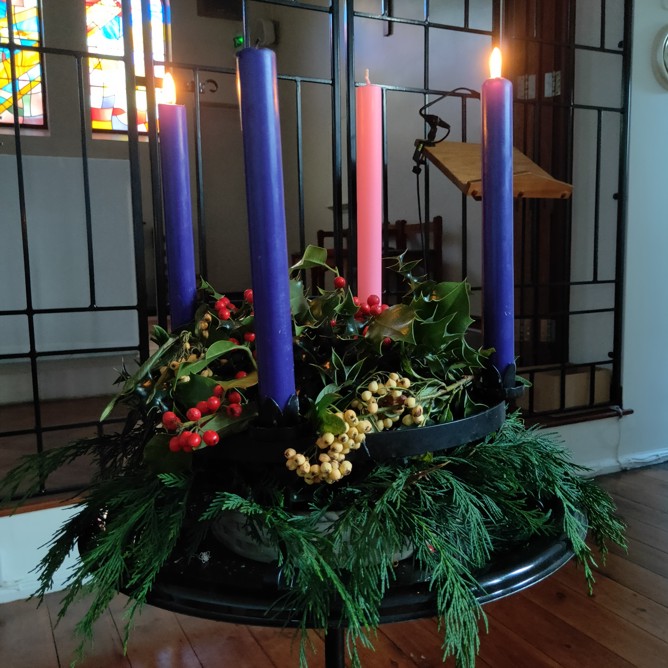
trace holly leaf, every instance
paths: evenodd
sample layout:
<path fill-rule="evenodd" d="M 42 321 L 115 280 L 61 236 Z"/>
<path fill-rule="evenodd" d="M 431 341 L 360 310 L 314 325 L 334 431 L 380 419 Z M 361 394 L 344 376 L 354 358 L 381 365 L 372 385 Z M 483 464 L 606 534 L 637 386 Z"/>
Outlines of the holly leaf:
<path fill-rule="evenodd" d="M 198 402 L 207 400 L 213 393 L 215 387 L 218 383 L 211 378 L 206 377 L 196 374 L 192 374 L 189 381 L 185 382 L 177 382 L 176 386 L 173 392 L 174 399 L 181 405 L 185 407 L 195 406 Z"/>
<path fill-rule="evenodd" d="M 183 452 L 172 452 L 169 448 L 170 435 L 161 433 L 153 436 L 144 447 L 143 456 L 144 462 L 155 474 L 187 472 L 192 468 L 192 454 Z"/>
<path fill-rule="evenodd" d="M 308 313 L 309 309 L 308 301 L 304 293 L 304 285 L 302 280 L 294 279 L 290 279 L 290 302 L 291 314 L 294 316 L 302 315 Z"/>
<path fill-rule="evenodd" d="M 415 311 L 411 306 L 404 304 L 397 304 L 387 309 L 370 322 L 366 337 L 380 346 L 383 339 L 388 337 L 394 341 L 398 341 L 408 343 L 415 344 L 414 332 L 413 329 L 415 318 Z"/>
<path fill-rule="evenodd" d="M 307 269 L 315 267 L 320 267 L 328 270 L 333 271 L 332 267 L 327 262 L 328 251 L 324 248 L 313 245 L 308 245 L 305 250 L 302 258 L 290 268 L 291 273 L 303 269 Z"/>
<path fill-rule="evenodd" d="M 255 403 L 244 405 L 242 414 L 235 418 L 228 416 L 226 412 L 222 409 L 215 413 L 211 419 L 205 423 L 205 429 L 215 431 L 220 435 L 221 439 L 225 436 L 243 431 L 248 427 L 248 423 L 254 419 L 258 415 Z"/>
<path fill-rule="evenodd" d="M 443 282 L 435 285 L 432 291 L 431 300 L 436 306 L 433 316 L 433 320 L 440 320 L 451 316 L 448 329 L 450 333 L 464 334 L 473 321 L 470 317 L 469 289 L 465 282 Z"/>

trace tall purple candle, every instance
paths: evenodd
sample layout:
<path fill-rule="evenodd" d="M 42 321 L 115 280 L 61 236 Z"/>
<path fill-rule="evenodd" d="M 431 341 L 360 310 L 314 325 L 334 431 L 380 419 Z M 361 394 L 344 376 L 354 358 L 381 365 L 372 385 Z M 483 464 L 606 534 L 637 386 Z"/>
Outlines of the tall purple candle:
<path fill-rule="evenodd" d="M 290 396 L 295 394 L 292 321 L 290 307 L 289 271 L 286 232 L 282 161 L 275 53 L 267 49 L 246 48 L 237 53 L 237 69 L 245 166 L 249 238 L 260 398 L 271 398 L 283 411 Z"/>
<path fill-rule="evenodd" d="M 158 109 L 159 118 L 160 160 L 162 174 L 169 303 L 172 329 L 190 322 L 194 315 L 197 295 L 193 235 L 186 109 L 184 105 L 170 104 L 159 104 Z"/>
<path fill-rule="evenodd" d="M 512 85 L 510 81 L 501 77 L 501 53 L 496 47 L 490 59 L 490 78 L 484 82 L 482 89 L 482 192 L 483 214 L 482 228 L 483 244 L 483 333 L 485 346 L 495 348 L 492 361 L 503 377 L 515 359 L 514 344 L 513 174 L 512 103 Z M 514 384 L 514 378 L 507 378 L 508 382 Z"/>

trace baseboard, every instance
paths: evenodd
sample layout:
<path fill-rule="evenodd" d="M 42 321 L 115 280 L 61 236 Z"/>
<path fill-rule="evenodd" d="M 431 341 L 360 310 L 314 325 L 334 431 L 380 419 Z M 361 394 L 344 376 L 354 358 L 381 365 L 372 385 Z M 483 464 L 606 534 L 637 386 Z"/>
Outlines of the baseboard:
<path fill-rule="evenodd" d="M 620 457 L 620 463 L 623 470 L 638 468 L 659 464 L 668 461 L 668 449 L 657 451 L 657 450 L 635 453 L 629 455 Z"/>

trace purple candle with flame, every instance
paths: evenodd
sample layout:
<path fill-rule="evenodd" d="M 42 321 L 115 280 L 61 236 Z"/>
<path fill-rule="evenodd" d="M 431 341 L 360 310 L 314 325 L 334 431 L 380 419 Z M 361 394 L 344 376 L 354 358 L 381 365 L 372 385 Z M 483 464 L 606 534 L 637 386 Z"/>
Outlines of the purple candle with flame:
<path fill-rule="evenodd" d="M 494 347 L 493 363 L 504 378 L 509 366 L 514 364 L 514 315 L 513 174 L 512 103 L 512 85 L 510 81 L 501 77 L 501 55 L 499 49 L 495 48 L 490 59 L 490 78 L 484 82 L 482 89 L 482 186 L 483 220 L 482 225 L 483 247 L 483 330 L 485 347 Z M 514 384 L 514 378 L 507 378 L 507 384 Z"/>
<path fill-rule="evenodd" d="M 261 398 L 273 399 L 282 411 L 291 395 L 295 394 L 292 321 L 291 317 L 281 144 L 275 54 L 269 49 L 246 48 L 237 53 L 237 69 L 245 166 L 248 221 L 259 387 Z"/>
<path fill-rule="evenodd" d="M 173 103 L 176 98 L 171 75 L 166 74 L 163 92 L 164 98 L 173 102 L 158 104 L 160 149 L 160 161 L 162 174 L 169 303 L 172 329 L 188 323 L 194 316 L 197 295 L 193 235 L 186 111 L 185 106 Z"/>

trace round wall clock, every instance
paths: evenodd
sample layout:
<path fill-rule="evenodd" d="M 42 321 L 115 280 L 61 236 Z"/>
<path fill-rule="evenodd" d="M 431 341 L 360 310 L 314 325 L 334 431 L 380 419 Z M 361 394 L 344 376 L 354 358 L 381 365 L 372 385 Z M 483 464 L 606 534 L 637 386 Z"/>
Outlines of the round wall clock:
<path fill-rule="evenodd" d="M 654 46 L 654 68 L 656 76 L 659 81 L 664 87 L 668 88 L 668 26 L 664 26 L 657 35 Z"/>

